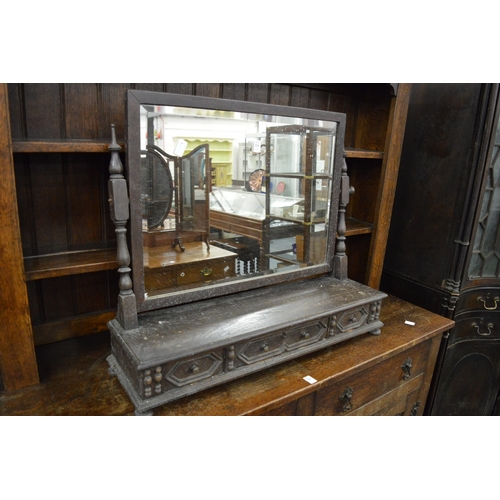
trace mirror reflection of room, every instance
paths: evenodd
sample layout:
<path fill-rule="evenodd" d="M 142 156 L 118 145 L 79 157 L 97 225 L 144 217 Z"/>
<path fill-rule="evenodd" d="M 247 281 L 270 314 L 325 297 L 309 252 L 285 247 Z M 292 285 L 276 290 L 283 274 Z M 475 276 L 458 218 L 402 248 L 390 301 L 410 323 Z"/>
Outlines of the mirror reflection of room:
<path fill-rule="evenodd" d="M 148 296 L 233 280 L 287 271 L 325 263 L 326 257 L 336 124 L 317 120 L 200 109 L 142 105 L 140 130 L 141 144 L 141 198 L 145 287 Z"/>

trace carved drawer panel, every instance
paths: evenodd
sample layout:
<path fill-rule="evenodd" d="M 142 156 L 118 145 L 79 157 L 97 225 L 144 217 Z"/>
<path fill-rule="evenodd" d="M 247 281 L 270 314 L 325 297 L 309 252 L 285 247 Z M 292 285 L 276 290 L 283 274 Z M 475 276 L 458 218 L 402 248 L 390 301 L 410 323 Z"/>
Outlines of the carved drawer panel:
<path fill-rule="evenodd" d="M 269 335 L 241 344 L 236 347 L 236 358 L 240 361 L 239 365 L 244 364 L 248 365 L 279 355 L 285 351 L 285 332 L 280 332 Z"/>
<path fill-rule="evenodd" d="M 317 342 L 325 337 L 327 330 L 327 319 L 320 321 L 295 327 L 286 332 L 285 343 L 287 350 L 292 350 Z"/>
<path fill-rule="evenodd" d="M 330 327 L 330 335 L 333 335 L 345 333 L 361 327 L 369 321 L 379 314 L 380 308 L 380 304 L 373 304 L 369 305 L 364 305 L 356 308 L 341 312 L 331 318 Z"/>
<path fill-rule="evenodd" d="M 196 356 L 188 359 L 181 360 L 168 366 L 165 378 L 169 382 L 175 386 L 179 387 L 208 378 L 222 371 L 222 352 L 213 351 L 200 356 Z"/>
<path fill-rule="evenodd" d="M 332 385 L 320 388 L 317 392 L 315 414 L 320 415 L 346 415 L 359 413 L 366 414 L 382 410 L 386 405 L 395 404 L 395 400 L 413 392 L 419 388 L 426 365 L 431 343 L 427 341 L 403 353 L 394 356 L 387 360 Z M 373 402 L 380 398 L 388 398 L 379 400 L 377 404 Z M 363 409 L 368 404 L 372 405 Z M 387 395 L 392 392 L 392 396 Z"/>
<path fill-rule="evenodd" d="M 340 332 L 345 332 L 355 328 L 359 327 L 364 324 L 368 316 L 368 309 L 366 305 L 361 307 L 350 311 L 347 311 L 338 315 L 337 323 L 337 327 Z"/>

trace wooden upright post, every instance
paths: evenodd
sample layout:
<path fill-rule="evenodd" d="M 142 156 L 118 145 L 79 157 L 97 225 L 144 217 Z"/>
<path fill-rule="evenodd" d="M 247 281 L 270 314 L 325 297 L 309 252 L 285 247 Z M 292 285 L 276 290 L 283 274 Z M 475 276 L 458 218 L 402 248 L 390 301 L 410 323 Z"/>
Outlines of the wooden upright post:
<path fill-rule="evenodd" d="M 346 208 L 349 202 L 350 191 L 349 178 L 347 174 L 347 166 L 344 153 L 340 186 L 340 199 L 338 215 L 337 235 L 334 262 L 334 277 L 342 281 L 346 280 L 348 277 L 348 258 L 346 252 Z"/>
<path fill-rule="evenodd" d="M 37 384 L 39 380 L 25 278 L 18 212 L 8 104 L 7 84 L 0 84 L 0 244 L 0 369 L 5 390 L 10 391 Z"/>
<path fill-rule="evenodd" d="M 128 249 L 126 237 L 127 230 L 126 225 L 129 218 L 129 200 L 127 190 L 127 184 L 123 174 L 123 167 L 119 155 L 121 149 L 116 140 L 115 125 L 111 125 L 112 142 L 108 149 L 111 153 L 111 158 L 109 170 L 110 176 L 108 183 L 108 187 L 111 219 L 115 225 L 115 232 L 117 236 L 117 262 L 120 266 L 118 270 L 119 276 L 119 287 L 120 291 L 118 297 L 117 320 L 125 330 L 137 328 L 138 324 L 136 300 L 130 275 L 130 255 Z"/>
<path fill-rule="evenodd" d="M 377 201 L 375 210 L 376 218 L 374 225 L 375 229 L 371 241 L 368 262 L 373 263 L 368 268 L 365 278 L 365 284 L 379 290 L 388 238 L 396 188 L 401 154 L 411 91 L 411 84 L 398 84 L 397 96 L 392 100 L 386 141 Z"/>

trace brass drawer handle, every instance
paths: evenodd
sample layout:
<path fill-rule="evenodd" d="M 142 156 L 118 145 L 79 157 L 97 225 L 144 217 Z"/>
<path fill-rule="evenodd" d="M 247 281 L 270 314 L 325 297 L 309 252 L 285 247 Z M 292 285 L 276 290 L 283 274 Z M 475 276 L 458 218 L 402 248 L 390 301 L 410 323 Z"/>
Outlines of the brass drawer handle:
<path fill-rule="evenodd" d="M 479 296 L 477 300 L 482 302 L 485 310 L 496 310 L 498 306 L 498 302 L 500 301 L 500 297 L 496 297 L 492 300 L 494 301 L 494 306 L 490 307 L 489 308 L 486 304 L 486 302 L 489 298 L 489 293 L 486 298 L 486 300 Z"/>
<path fill-rule="evenodd" d="M 353 389 L 348 386 L 347 386 L 342 394 L 339 399 L 343 402 L 342 411 L 344 413 L 352 409 L 352 404 L 351 400 L 353 396 Z"/>
<path fill-rule="evenodd" d="M 408 380 L 411 376 L 412 362 L 411 358 L 407 358 L 401 367 L 401 368 L 403 371 L 403 380 Z"/>
<path fill-rule="evenodd" d="M 212 268 L 209 268 L 207 267 L 203 269 L 199 272 L 205 277 L 206 277 L 210 276 L 212 272 Z"/>
<path fill-rule="evenodd" d="M 481 332 L 480 330 L 480 326 L 475 322 L 473 322 L 471 326 L 477 330 L 477 334 L 481 335 L 482 336 L 487 336 L 491 335 L 492 331 L 490 330 L 492 329 L 494 325 L 491 323 L 489 323 L 486 327 L 488 331 L 486 332 Z"/>

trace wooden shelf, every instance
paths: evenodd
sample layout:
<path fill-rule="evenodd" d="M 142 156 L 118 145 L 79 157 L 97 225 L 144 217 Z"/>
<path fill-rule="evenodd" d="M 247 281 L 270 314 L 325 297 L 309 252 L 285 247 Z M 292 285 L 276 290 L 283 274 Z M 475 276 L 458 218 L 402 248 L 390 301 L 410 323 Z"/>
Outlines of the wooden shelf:
<path fill-rule="evenodd" d="M 79 315 L 69 318 L 33 326 L 34 338 L 35 345 L 42 345 L 101 332 L 107 330 L 107 322 L 113 319 L 116 315 L 116 307 L 115 309 L 97 312 L 83 315 Z"/>
<path fill-rule="evenodd" d="M 118 265 L 116 261 L 116 249 L 106 249 L 72 252 L 32 257 L 25 257 L 24 261 L 26 281 L 31 281 L 56 277 L 87 273 L 99 271 L 117 269 Z M 346 222 L 347 226 L 346 236 L 351 236 L 363 234 L 370 234 L 374 228 L 371 224 L 351 218 L 348 218 Z"/>
<path fill-rule="evenodd" d="M 108 147 L 111 143 L 111 139 L 106 140 L 56 140 L 52 141 L 48 140 L 14 140 L 12 145 L 14 153 L 101 153 L 109 153 Z M 124 144 L 123 143 L 119 145 L 124 149 Z"/>
<path fill-rule="evenodd" d="M 346 231 L 346 236 L 353 236 L 363 234 L 369 234 L 373 232 L 373 225 L 353 218 L 347 218 L 346 221 L 347 230 Z"/>
<path fill-rule="evenodd" d="M 94 250 L 64 253 L 24 258 L 25 272 L 25 277 L 26 281 L 38 280 L 56 277 L 87 273 L 105 270 L 117 269 L 118 265 L 116 261 L 116 249 Z"/>
<path fill-rule="evenodd" d="M 350 148 L 345 148 L 346 158 L 353 158 L 376 159 L 383 159 L 384 155 L 384 151 L 375 151 L 362 149 Z"/>

